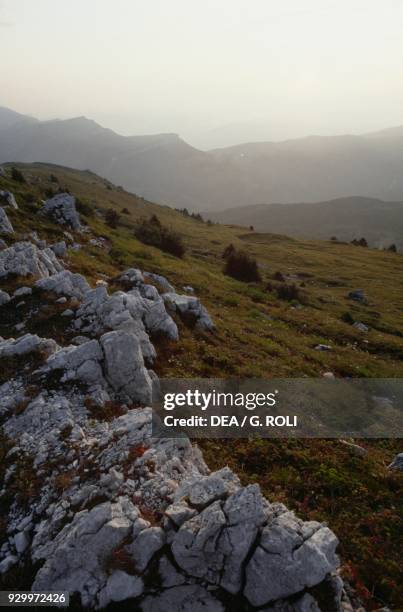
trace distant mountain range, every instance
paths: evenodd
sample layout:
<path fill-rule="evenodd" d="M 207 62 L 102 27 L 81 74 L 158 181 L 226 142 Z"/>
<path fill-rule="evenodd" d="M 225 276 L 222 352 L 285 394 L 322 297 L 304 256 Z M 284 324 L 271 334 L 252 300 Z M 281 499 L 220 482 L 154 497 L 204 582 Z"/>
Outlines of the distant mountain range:
<path fill-rule="evenodd" d="M 239 225 L 248 227 L 252 225 L 256 231 L 284 234 L 290 236 L 317 239 L 328 239 L 335 237 L 340 240 L 349 241 L 365 237 L 369 245 L 378 248 L 387 248 L 394 242 L 399 249 L 403 249 L 403 202 L 387 202 L 377 199 L 361 197 L 351 197 L 316 203 L 274 204 L 234 208 L 215 213 L 207 213 L 212 220 L 227 224 Z"/>
<path fill-rule="evenodd" d="M 124 137 L 84 117 L 67 120 L 39 121 L 0 107 L 0 162 L 13 161 L 29 162 L 34 161 L 51 162 L 80 169 L 89 169 L 129 190 L 156 202 L 198 211 L 217 211 L 229 208 L 252 206 L 262 203 L 316 202 L 357 195 L 391 201 L 403 200 L 403 126 L 360 136 L 310 137 L 287 141 L 250 143 L 208 151 L 201 151 L 189 145 L 174 134 Z"/>

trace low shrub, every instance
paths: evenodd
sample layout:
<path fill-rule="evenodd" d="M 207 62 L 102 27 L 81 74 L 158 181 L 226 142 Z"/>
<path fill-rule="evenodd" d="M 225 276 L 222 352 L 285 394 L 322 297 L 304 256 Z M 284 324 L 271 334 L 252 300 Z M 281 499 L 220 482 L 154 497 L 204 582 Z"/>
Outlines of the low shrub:
<path fill-rule="evenodd" d="M 135 230 L 135 235 L 141 242 L 158 248 L 177 257 L 181 258 L 185 253 L 185 248 L 181 236 L 172 230 L 163 226 L 156 215 L 152 215 L 149 219 L 144 219 L 139 222 Z"/>
<path fill-rule="evenodd" d="M 237 251 L 234 249 L 226 258 L 226 263 L 224 269 L 225 274 L 243 282 L 261 282 L 261 277 L 258 268 L 256 260 L 252 258 L 246 253 L 242 251 Z"/>
<path fill-rule="evenodd" d="M 346 312 L 341 316 L 341 320 L 346 323 L 352 325 L 354 322 L 355 321 L 353 317 L 350 312 Z"/>
<path fill-rule="evenodd" d="M 225 259 L 226 259 L 235 252 L 235 248 L 232 243 L 225 248 L 222 254 L 222 258 Z"/>
<path fill-rule="evenodd" d="M 117 229 L 120 219 L 120 215 L 113 209 L 111 208 L 106 211 L 105 216 L 105 221 L 108 226 L 113 229 Z"/>
<path fill-rule="evenodd" d="M 283 274 L 279 271 L 278 271 L 274 273 L 273 278 L 273 279 L 278 281 L 280 282 L 284 282 L 285 280 L 285 278 Z"/>
<path fill-rule="evenodd" d="M 16 181 L 21 183 L 25 183 L 26 181 L 24 176 L 21 171 L 14 167 L 12 167 L 11 174 L 11 178 Z"/>
<path fill-rule="evenodd" d="M 299 301 L 300 297 L 300 291 L 298 287 L 294 284 L 289 285 L 287 284 L 282 284 L 278 286 L 277 285 L 276 290 L 278 298 L 287 301 L 295 301 L 293 300 Z"/>

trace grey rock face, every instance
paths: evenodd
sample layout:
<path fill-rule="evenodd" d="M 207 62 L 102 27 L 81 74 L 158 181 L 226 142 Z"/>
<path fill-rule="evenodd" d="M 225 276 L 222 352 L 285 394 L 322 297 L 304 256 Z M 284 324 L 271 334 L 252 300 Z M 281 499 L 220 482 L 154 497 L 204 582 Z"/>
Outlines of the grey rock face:
<path fill-rule="evenodd" d="M 144 283 L 144 277 L 142 273 L 139 269 L 134 268 L 130 268 L 123 273 L 120 277 L 120 280 L 125 282 L 131 285 L 131 287 L 135 287 Z"/>
<path fill-rule="evenodd" d="M 98 334 L 110 330 L 123 330 L 135 334 L 139 340 L 143 357 L 150 362 L 155 358 L 156 353 L 147 332 L 155 334 L 160 333 L 174 339 L 178 339 L 178 333 L 176 325 L 165 309 L 164 304 L 160 296 L 154 294 L 152 286 L 148 288 L 148 297 L 144 296 L 137 287 L 126 293 L 119 291 L 110 296 L 105 287 L 100 286 L 86 295 L 83 303 L 78 310 L 76 314 L 75 328 L 85 333 Z M 151 289 L 153 295 L 149 294 Z"/>
<path fill-rule="evenodd" d="M 353 291 L 349 292 L 348 297 L 349 299 L 360 302 L 364 303 L 367 301 L 363 290 L 362 289 L 358 289 Z"/>
<path fill-rule="evenodd" d="M 150 528 L 142 530 L 136 538 L 130 548 L 135 564 L 136 570 L 139 572 L 143 572 L 146 568 L 154 554 L 159 550 L 160 550 L 165 543 L 165 534 L 162 528 L 158 527 L 150 527 Z"/>
<path fill-rule="evenodd" d="M 144 272 L 144 277 L 159 285 L 164 292 L 175 292 L 174 288 L 164 276 L 148 272 Z"/>
<path fill-rule="evenodd" d="M 388 469 L 393 469 L 403 471 L 403 453 L 400 453 L 396 455 L 396 456 L 389 466 L 388 465 Z"/>
<path fill-rule="evenodd" d="M 81 275 L 77 273 L 73 273 L 68 270 L 64 270 L 47 278 L 37 281 L 36 286 L 43 290 L 55 293 L 62 296 L 75 297 L 79 299 L 84 299 L 85 295 L 91 290 L 91 288 L 85 278 Z"/>
<path fill-rule="evenodd" d="M 245 595 L 252 605 L 257 606 L 293 595 L 324 580 L 326 576 L 337 568 L 338 562 L 335 552 L 338 541 L 332 532 L 326 527 L 314 522 L 304 523 L 298 519 L 290 512 L 285 512 L 271 521 L 263 530 L 260 541 L 246 569 L 246 578 Z"/>
<path fill-rule="evenodd" d="M 12 193 L 8 191 L 0 190 L 0 203 L 4 206 L 8 206 L 13 209 L 18 210 L 18 205 L 13 194 Z"/>
<path fill-rule="evenodd" d="M 0 290 L 0 306 L 1 306 L 9 302 L 10 300 L 10 295 L 6 292 L 2 290 Z"/>
<path fill-rule="evenodd" d="M 84 606 L 93 604 L 101 583 L 106 581 L 105 565 L 111 552 L 118 547 L 131 530 L 133 521 L 126 508 L 119 502 L 115 503 L 106 502 L 97 506 L 91 510 L 79 513 L 75 516 L 71 525 L 67 525 L 49 545 L 40 551 L 41 558 L 48 559 L 39 571 L 33 585 L 33 590 L 48 590 L 51 584 L 53 590 L 63 590 L 81 593 L 82 602 Z"/>
<path fill-rule="evenodd" d="M 115 570 L 108 579 L 106 585 L 99 595 L 99 607 L 103 608 L 112 602 L 118 602 L 137 597 L 142 594 L 144 587 L 143 581 L 140 577 L 130 575 L 123 571 L 119 570 Z"/>
<path fill-rule="evenodd" d="M 0 166 L 0 177 L 5 177 L 6 175 L 6 173 L 4 168 Z"/>
<path fill-rule="evenodd" d="M 14 292 L 13 297 L 14 299 L 17 298 L 24 296 L 31 295 L 32 293 L 32 288 L 30 287 L 24 286 L 19 288 Z"/>
<path fill-rule="evenodd" d="M 32 334 L 26 334 L 16 340 L 12 338 L 7 340 L 0 341 L 0 357 L 16 357 L 36 352 L 48 356 L 53 354 L 57 350 L 58 346 L 53 339 L 44 339 Z"/>
<path fill-rule="evenodd" d="M 65 257 L 67 254 L 67 246 L 65 241 L 64 240 L 56 243 L 52 245 L 50 245 L 50 247 L 57 257 Z"/>
<path fill-rule="evenodd" d="M 214 325 L 205 307 L 201 304 L 199 299 L 195 297 L 186 295 L 180 295 L 169 292 L 171 293 L 166 293 L 162 296 L 168 308 L 175 312 L 175 311 L 187 322 L 202 330 L 212 330 Z"/>
<path fill-rule="evenodd" d="M 213 502 L 199 514 L 184 523 L 175 536 L 172 545 L 172 550 L 178 565 L 190 575 L 205 579 L 212 584 L 221 584 L 228 592 L 237 593 L 242 585 L 241 575 L 244 560 L 257 534 L 258 529 L 264 522 L 266 518 L 266 503 L 259 490 L 258 485 L 251 485 L 230 495 L 224 504 L 218 501 Z"/>
<path fill-rule="evenodd" d="M 45 372 L 50 371 L 60 370 L 64 372 L 61 380 L 64 382 L 71 380 L 80 380 L 90 386 L 96 385 L 105 386 L 102 369 L 100 363 L 104 357 L 99 343 L 96 339 L 76 347 L 72 346 L 63 349 L 54 354 L 48 359 L 43 371 Z"/>
<path fill-rule="evenodd" d="M 6 277 L 11 274 L 21 276 L 38 276 L 42 278 L 55 274 L 64 268 L 60 263 L 51 249 L 46 248 L 41 250 L 34 244 L 27 242 L 19 242 L 7 248 L 0 252 L 0 277 Z"/>
<path fill-rule="evenodd" d="M 145 367 L 139 341 L 134 334 L 121 330 L 109 332 L 103 335 L 100 340 L 100 343 L 105 356 L 105 376 L 107 380 L 119 397 L 133 401 L 137 401 L 145 405 L 152 402 L 152 381 Z M 82 345 L 85 348 L 89 343 Z"/>
<path fill-rule="evenodd" d="M 1 206 L 0 209 L 0 234 L 4 235 L 9 234 L 13 234 L 14 230 L 12 225 L 5 211 Z"/>
<path fill-rule="evenodd" d="M 75 197 L 67 193 L 60 193 L 45 202 L 42 211 L 51 217 L 57 222 L 63 225 L 67 225 L 77 231 L 81 229 L 81 225 L 79 216 L 75 206 Z"/>

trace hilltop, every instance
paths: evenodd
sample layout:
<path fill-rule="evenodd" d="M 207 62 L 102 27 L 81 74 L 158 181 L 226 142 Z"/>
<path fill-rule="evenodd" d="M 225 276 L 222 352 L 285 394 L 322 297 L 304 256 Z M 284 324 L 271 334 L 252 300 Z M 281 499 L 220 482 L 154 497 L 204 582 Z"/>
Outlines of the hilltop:
<path fill-rule="evenodd" d="M 104 283 L 110 292 L 122 287 L 120 277 L 129 267 L 164 276 L 181 293 L 190 286 L 214 323 L 214 330 L 195 329 L 175 315 L 179 339 L 163 335 L 152 340 L 157 352 L 152 368 L 159 377 L 286 377 L 321 376 L 329 372 L 338 377 L 400 377 L 403 349 L 402 255 L 327 241 L 298 240 L 282 235 L 258 233 L 242 228 L 209 224 L 180 211 L 152 203 L 127 192 L 91 172 L 44 164 L 17 164 L 26 182 L 11 179 L 8 165 L 5 177 L 0 177 L 0 188 L 14 193 L 19 209 L 6 208 L 15 233 L 4 238 L 8 246 L 25 239 L 53 243 L 68 242 L 63 264 L 70 272 L 83 275 L 91 287 Z M 243 486 L 259 484 L 270 501 L 285 503 L 307 521 L 326 521 L 339 538 L 343 575 L 354 587 L 356 598 L 375 608 L 383 602 L 399 605 L 399 473 L 385 469 L 399 450 L 398 441 L 361 441 L 362 456 L 336 441 L 236 441 L 232 444 L 218 440 L 201 443 L 208 467 L 220 470 L 226 463 L 239 474 L 241 483 L 220 473 L 228 500 Z M 18 309 L 6 304 L 7 316 L 2 318 L 0 333 L 5 339 L 31 334 L 54 339 L 64 351 L 71 341 L 63 314 L 67 308 L 77 320 L 81 305 L 72 298 L 58 306 L 48 294 L 39 299 L 34 279 L 4 279 L 1 288 L 11 294 L 22 285 L 32 289 Z M 98 457 L 102 469 L 109 467 L 113 452 L 113 435 L 124 422 L 124 444 L 131 444 L 127 434 L 131 412 L 118 416 L 114 402 L 105 416 L 113 423 L 99 427 L 85 414 L 89 409 L 94 415 L 94 406 L 80 395 L 74 415 L 87 438 L 97 440 L 88 457 Z M 156 215 L 162 225 L 180 235 L 186 251 L 180 259 L 134 237 L 138 220 Z M 71 239 L 65 235 L 65 229 L 41 213 L 41 202 L 60 192 L 73 194 L 82 223 L 90 229 L 83 232 L 70 231 Z M 222 252 L 230 243 L 256 259 L 262 280 L 247 284 L 224 275 Z M 169 478 L 160 449 L 147 455 L 138 438 L 132 448 L 132 458 L 151 478 Z M 180 450 L 180 462 L 200 480 L 208 474 L 207 467 L 187 448 Z M 67 500 L 77 474 L 72 463 L 71 472 L 58 474 L 57 485 Z M 298 288 L 292 300 L 280 298 L 282 285 Z M 25 502 L 35 501 L 42 482 L 36 482 L 37 488 L 27 488 Z M 130 508 L 113 508 L 119 521 L 129 521 Z M 23 483 L 30 466 L 17 464 L 18 483 Z M 110 208 L 120 215 L 115 228 L 107 219 Z M 366 300 L 352 300 L 348 295 L 363 288 Z M 91 343 L 112 341 L 97 330 Z M 127 561 L 120 550 L 114 561 L 121 570 Z M 119 477 L 113 474 L 103 488 L 118 486 Z M 102 357 L 95 352 L 87 360 L 105 365 Z M 73 451 L 76 447 L 71 431 L 64 433 Z M 85 454 L 80 458 L 79 476 L 84 478 Z M 150 476 L 149 456 L 155 461 L 156 476 Z M 66 518 L 56 519 L 51 528 L 57 530 Z M 16 416 L 24 414 L 25 403 L 18 404 Z M 42 575 L 54 564 L 54 558 L 48 549 L 50 561 Z M 153 524 L 157 517 L 149 513 L 143 517 Z M 109 506 L 102 509 L 107 520 L 111 519 Z M 158 296 L 156 292 L 141 285 L 141 290 Z M 108 446 L 103 454 L 96 449 L 104 443 Z M 316 349 L 321 344 L 331 348 L 325 351 Z M 8 425 L 8 432 L 16 432 L 15 426 Z M 165 451 L 172 458 L 175 448 Z M 51 385 L 57 382 L 49 371 Z M 110 378 L 117 389 L 120 381 Z M 68 362 L 70 349 L 62 357 Z M 89 479 L 99 477 L 90 470 Z M 62 363 L 59 355 L 52 363 Z"/>

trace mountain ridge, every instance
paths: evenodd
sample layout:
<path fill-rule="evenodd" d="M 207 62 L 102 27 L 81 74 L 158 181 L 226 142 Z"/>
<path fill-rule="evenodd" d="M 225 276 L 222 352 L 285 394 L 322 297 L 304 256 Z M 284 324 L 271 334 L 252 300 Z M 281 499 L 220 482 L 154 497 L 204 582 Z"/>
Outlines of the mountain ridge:
<path fill-rule="evenodd" d="M 246 143 L 224 148 L 202 151 L 190 145 L 177 134 L 171 133 L 134 136 L 123 136 L 83 116 L 64 120 L 38 121 L 0 107 L 0 162 L 50 162 L 83 170 L 87 168 L 135 193 L 154 201 L 176 207 L 185 207 L 193 211 L 216 211 L 268 202 L 284 203 L 325 201 L 355 194 L 387 200 L 403 200 L 403 178 L 400 173 L 403 162 L 403 126 L 360 135 L 316 136 L 281 141 Z"/>

